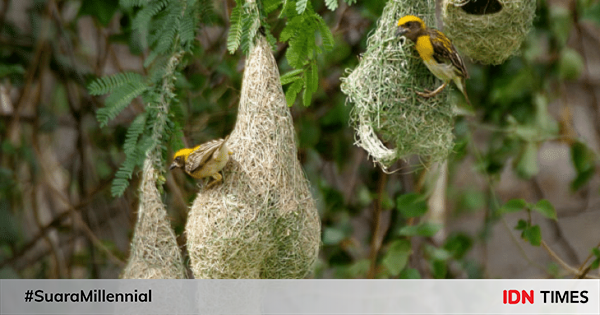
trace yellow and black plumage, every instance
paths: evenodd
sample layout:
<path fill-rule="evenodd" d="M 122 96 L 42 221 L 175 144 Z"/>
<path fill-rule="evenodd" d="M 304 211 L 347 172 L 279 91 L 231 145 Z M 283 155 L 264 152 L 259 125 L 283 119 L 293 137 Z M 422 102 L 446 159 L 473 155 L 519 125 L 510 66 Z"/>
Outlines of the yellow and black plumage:
<path fill-rule="evenodd" d="M 431 97 L 436 95 L 444 89 L 449 81 L 453 81 L 462 93 L 469 104 L 470 102 L 465 89 L 465 81 L 469 76 L 466 68 L 461 58 L 456 49 L 449 39 L 440 31 L 432 28 L 428 28 L 420 18 L 412 15 L 408 15 L 401 18 L 398 22 L 398 28 L 396 34 L 399 36 L 404 36 L 414 42 L 416 50 L 426 66 L 436 77 L 444 82 L 442 85 L 433 91 L 427 91 L 427 93 L 415 92 L 423 97 Z"/>
<path fill-rule="evenodd" d="M 169 169 L 182 168 L 188 174 L 194 178 L 199 179 L 211 176 L 214 180 L 208 183 L 207 189 L 222 181 L 222 175 L 219 173 L 227 163 L 232 152 L 229 151 L 226 143 L 229 137 L 228 135 L 225 139 L 214 140 L 204 143 L 193 148 L 185 148 L 178 151 L 174 154 L 173 161 Z"/>

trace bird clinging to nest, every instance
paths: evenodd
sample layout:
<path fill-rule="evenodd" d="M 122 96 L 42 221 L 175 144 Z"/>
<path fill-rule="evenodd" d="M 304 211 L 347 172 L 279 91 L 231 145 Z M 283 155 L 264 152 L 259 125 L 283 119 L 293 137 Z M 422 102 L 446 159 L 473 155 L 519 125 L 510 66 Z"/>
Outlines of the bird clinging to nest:
<path fill-rule="evenodd" d="M 225 139 L 219 139 L 210 141 L 197 146 L 193 148 L 185 148 L 178 151 L 174 154 L 173 161 L 168 170 L 176 168 L 182 168 L 188 174 L 194 178 L 199 179 L 212 176 L 213 180 L 208 183 L 207 189 L 223 181 L 223 176 L 219 173 L 227 163 L 232 152 L 228 150 L 226 143 L 229 137 L 228 135 Z"/>
<path fill-rule="evenodd" d="M 426 66 L 436 77 L 444 82 L 440 87 L 433 91 L 425 93 L 419 92 L 415 92 L 420 96 L 428 98 L 436 95 L 444 89 L 451 79 L 463 94 L 468 103 L 470 104 L 465 88 L 465 81 L 469 76 L 466 68 L 461 58 L 456 49 L 449 39 L 441 32 L 432 28 L 428 28 L 419 17 L 408 15 L 401 18 L 398 22 L 396 36 L 404 36 L 414 42 L 416 50 Z"/>

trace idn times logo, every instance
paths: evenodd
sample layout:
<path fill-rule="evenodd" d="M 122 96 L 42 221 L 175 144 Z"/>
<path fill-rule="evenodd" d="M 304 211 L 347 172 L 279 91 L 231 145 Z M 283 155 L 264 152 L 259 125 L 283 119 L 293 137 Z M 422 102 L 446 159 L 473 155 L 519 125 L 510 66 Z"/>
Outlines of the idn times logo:
<path fill-rule="evenodd" d="M 543 290 L 538 292 L 542 295 L 542 303 L 547 304 L 547 303 L 570 304 L 575 304 L 580 303 L 584 304 L 588 302 L 588 290 L 576 291 L 577 290 L 569 291 L 557 291 Z M 503 304 L 527 304 L 525 303 L 533 304 L 535 303 L 534 290 L 521 290 L 511 289 L 509 290 L 503 290 Z"/>

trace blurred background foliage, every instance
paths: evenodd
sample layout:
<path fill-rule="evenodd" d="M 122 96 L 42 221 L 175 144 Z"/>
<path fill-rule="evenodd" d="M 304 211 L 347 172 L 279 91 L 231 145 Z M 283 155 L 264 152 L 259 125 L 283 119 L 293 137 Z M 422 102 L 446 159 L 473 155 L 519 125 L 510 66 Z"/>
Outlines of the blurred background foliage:
<path fill-rule="evenodd" d="M 385 174 L 375 167 L 363 150 L 354 146 L 354 132 L 348 125 L 350 106 L 339 89 L 340 77 L 358 64 L 358 55 L 366 50 L 366 41 L 386 1 L 331 1 L 311 0 L 304 9 L 321 17 L 333 35 L 333 49 L 324 49 L 310 59 L 304 71 L 318 66 L 318 84 L 314 94 L 297 98 L 291 109 L 298 138 L 299 158 L 310 181 L 322 221 L 322 249 L 313 276 L 317 278 L 502 278 L 599 277 L 600 245 L 600 177 L 597 172 L 600 135 L 600 0 L 538 0 L 534 26 L 518 55 L 497 66 L 484 66 L 467 62 L 471 77 L 466 84 L 473 108 L 458 107 L 462 115 L 456 118 L 454 152 L 445 163 L 432 165 L 416 157 L 396 163 L 394 174 Z M 147 74 L 144 63 L 153 53 L 141 44 L 132 26 L 137 9 L 114 0 L 0 0 L 0 278 L 117 278 L 127 257 L 138 202 L 139 168 L 132 174 L 131 185 L 120 198 L 111 196 L 111 183 L 125 157 L 123 146 L 128 126 L 144 111 L 144 103 L 138 98 L 102 129 L 95 117 L 105 98 L 90 95 L 85 87 L 96 78 L 125 71 Z M 198 26 L 196 40 L 186 54 L 175 84 L 175 119 L 182 127 L 183 145 L 189 146 L 227 135 L 234 126 L 244 63 L 243 52 L 229 53 L 227 35 L 236 1 L 208 1 Z M 196 181 L 180 172 L 165 173 L 164 198 L 178 241 L 185 253 L 184 226 L 188 209 L 198 189 Z M 288 22 L 278 9 L 261 18 L 274 38 L 274 53 L 283 75 L 294 70 L 285 56 L 290 44 L 279 39 Z M 164 143 L 166 161 L 178 144 Z M 320 46 L 323 33 L 310 28 Z"/>

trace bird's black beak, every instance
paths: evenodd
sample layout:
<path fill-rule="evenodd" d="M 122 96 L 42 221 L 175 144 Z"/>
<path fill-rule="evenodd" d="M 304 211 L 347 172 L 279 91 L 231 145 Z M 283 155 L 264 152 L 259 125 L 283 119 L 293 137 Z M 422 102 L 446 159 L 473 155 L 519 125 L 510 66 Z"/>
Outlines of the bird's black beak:
<path fill-rule="evenodd" d="M 401 26 L 399 26 L 396 31 L 395 34 L 397 37 L 402 36 L 408 32 L 408 29 Z"/>
<path fill-rule="evenodd" d="M 169 168 L 169 170 L 171 170 L 177 167 L 176 163 L 172 163 Z"/>

